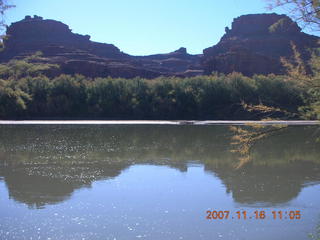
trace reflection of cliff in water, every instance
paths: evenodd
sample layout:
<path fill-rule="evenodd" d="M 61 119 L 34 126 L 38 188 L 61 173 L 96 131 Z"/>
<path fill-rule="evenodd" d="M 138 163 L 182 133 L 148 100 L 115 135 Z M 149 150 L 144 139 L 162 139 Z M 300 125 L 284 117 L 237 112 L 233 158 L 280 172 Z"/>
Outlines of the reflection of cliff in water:
<path fill-rule="evenodd" d="M 320 151 L 319 144 L 314 141 L 313 137 L 314 127 L 290 127 L 285 131 L 267 139 L 257 145 L 253 152 L 253 160 L 249 165 L 237 170 L 233 168 L 237 160 L 237 156 L 230 153 L 230 137 L 232 133 L 224 126 L 136 126 L 24 126 L 0 127 L 0 177 L 3 176 L 9 191 L 10 196 L 17 201 L 26 203 L 30 206 L 41 207 L 47 204 L 58 203 L 68 198 L 76 188 L 89 187 L 93 181 L 115 177 L 119 175 L 123 169 L 135 164 L 146 164 L 165 165 L 185 171 L 190 161 L 204 164 L 206 170 L 212 172 L 221 179 L 236 202 L 243 204 L 253 204 L 259 202 L 270 204 L 284 203 L 296 197 L 303 187 L 307 184 L 319 181 Z"/>
<path fill-rule="evenodd" d="M 319 166 L 313 163 L 303 162 L 295 162 L 291 164 L 282 166 L 254 166 L 250 164 L 241 169 L 232 171 L 230 168 L 212 168 L 208 167 L 206 170 L 214 172 L 223 182 L 226 187 L 226 191 L 232 194 L 233 199 L 238 203 L 246 205 L 254 205 L 273 206 L 277 204 L 285 203 L 295 198 L 306 185 L 313 184 L 320 181 L 320 175 Z"/>
<path fill-rule="evenodd" d="M 58 203 L 67 199 L 70 197 L 74 190 L 85 187 L 90 187 L 92 182 L 98 180 L 115 177 L 119 175 L 123 169 L 129 166 L 124 163 L 120 163 L 110 166 L 91 164 L 86 166 L 82 165 L 63 166 L 55 165 L 36 165 L 13 167 L 9 166 L 5 167 L 3 173 L 0 173 L 4 177 L 9 193 L 10 197 L 17 201 L 26 203 L 31 207 L 41 208 L 43 205 Z"/>

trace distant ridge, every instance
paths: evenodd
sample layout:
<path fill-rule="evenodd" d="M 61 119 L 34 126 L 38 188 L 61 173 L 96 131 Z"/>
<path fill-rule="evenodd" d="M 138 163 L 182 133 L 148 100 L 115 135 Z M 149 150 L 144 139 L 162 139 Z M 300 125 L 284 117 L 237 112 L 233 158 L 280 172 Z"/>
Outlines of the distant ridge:
<path fill-rule="evenodd" d="M 310 54 L 306 49 L 318 47 L 319 38 L 303 33 L 296 23 L 285 15 L 271 14 L 251 14 L 235 18 L 230 29 L 226 27 L 226 32 L 217 45 L 208 48 L 203 51 L 203 55 L 194 55 L 188 54 L 186 48 L 181 48 L 168 54 L 157 54 L 146 56 L 134 56 L 121 52 L 119 48 L 111 44 L 92 42 L 89 35 L 74 34 L 67 25 L 61 22 L 53 20 L 46 20 L 38 16 L 26 16 L 23 20 L 13 23 L 7 29 L 7 36 L 4 40 L 4 48 L 0 55 L 0 61 L 4 63 L 14 59 L 22 59 L 38 52 L 42 52 L 41 58 L 31 60 L 34 62 L 59 64 L 61 71 L 49 74 L 58 75 L 62 73 L 69 74 L 81 74 L 88 77 L 115 77 L 132 78 L 136 77 L 153 78 L 161 76 L 179 76 L 183 77 L 209 74 L 213 72 L 230 73 L 234 71 L 240 72 L 246 75 L 275 73 L 280 74 L 285 72 L 280 62 L 280 57 L 289 58 L 293 56 L 291 43 L 295 44 L 301 53 L 304 60 L 308 61 Z"/>

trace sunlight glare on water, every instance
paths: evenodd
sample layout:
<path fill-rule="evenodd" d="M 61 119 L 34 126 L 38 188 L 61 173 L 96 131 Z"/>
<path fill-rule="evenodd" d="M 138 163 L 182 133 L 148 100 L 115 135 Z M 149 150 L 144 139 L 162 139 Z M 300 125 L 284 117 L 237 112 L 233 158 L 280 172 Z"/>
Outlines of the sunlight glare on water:
<path fill-rule="evenodd" d="M 280 239 L 310 239 L 307 234 L 314 233 L 320 222 L 319 186 L 320 178 L 320 151 L 319 144 L 313 137 L 316 126 L 294 126 L 257 144 L 252 153 L 253 161 L 240 169 L 236 169 L 237 156 L 230 152 L 230 138 L 232 134 L 227 126 L 123 125 L 7 125 L 0 128 L 0 239 L 179 239 Z M 301 219 L 290 219 L 287 214 L 282 220 L 272 218 L 272 211 L 301 211 Z M 215 211 L 231 211 L 228 219 L 206 219 L 208 210 Z M 263 219 L 255 219 L 255 211 L 265 211 L 267 217 Z M 246 211 L 248 219 L 237 219 L 237 211 Z"/>

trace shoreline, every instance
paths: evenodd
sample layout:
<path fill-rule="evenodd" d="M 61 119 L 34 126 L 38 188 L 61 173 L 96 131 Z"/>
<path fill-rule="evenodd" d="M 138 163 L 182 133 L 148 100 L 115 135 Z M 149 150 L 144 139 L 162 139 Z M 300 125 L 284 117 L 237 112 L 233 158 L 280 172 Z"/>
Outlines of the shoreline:
<path fill-rule="evenodd" d="M 174 120 L 170 121 L 162 120 L 0 120 L 0 125 L 247 125 L 251 124 L 272 125 L 276 124 L 279 125 L 320 125 L 320 121 L 298 120 L 291 120 L 269 121 L 254 121 L 238 120 L 234 121 L 228 120 L 205 120 L 201 121 L 193 120 Z"/>

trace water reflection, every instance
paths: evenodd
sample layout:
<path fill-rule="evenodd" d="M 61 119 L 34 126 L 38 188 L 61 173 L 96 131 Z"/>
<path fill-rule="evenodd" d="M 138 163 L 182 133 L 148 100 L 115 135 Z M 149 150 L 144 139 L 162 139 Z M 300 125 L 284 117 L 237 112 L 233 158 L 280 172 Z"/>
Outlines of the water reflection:
<path fill-rule="evenodd" d="M 246 205 L 253 204 L 253 206 L 275 206 L 279 204 L 285 203 L 297 197 L 303 187 L 315 184 L 320 180 L 319 170 L 315 164 L 300 162 L 296 162 L 286 166 L 246 166 L 242 169 L 238 171 L 231 171 L 228 169 L 223 170 L 221 169 L 209 169 L 215 172 L 219 178 L 221 178 L 225 186 L 227 192 L 231 192 L 234 200 L 239 203 Z"/>
<path fill-rule="evenodd" d="M 190 163 L 197 163 L 203 165 L 206 171 L 212 173 L 220 179 L 225 186 L 227 192 L 232 194 L 233 200 L 239 204 L 258 206 L 256 205 L 272 206 L 285 203 L 297 197 L 303 187 L 320 182 L 320 144 L 316 142 L 313 134 L 315 127 L 291 127 L 277 135 L 263 140 L 253 149 L 253 162 L 240 169 L 234 169 L 238 157 L 230 152 L 230 138 L 232 134 L 226 126 L 0 126 L 0 175 L 4 180 L 11 198 L 19 202 L 25 203 L 32 208 L 41 208 L 47 205 L 62 202 L 70 197 L 76 189 L 89 188 L 94 181 L 116 177 L 125 169 L 132 165 L 139 164 L 165 165 L 179 170 L 183 172 L 187 170 Z"/>

